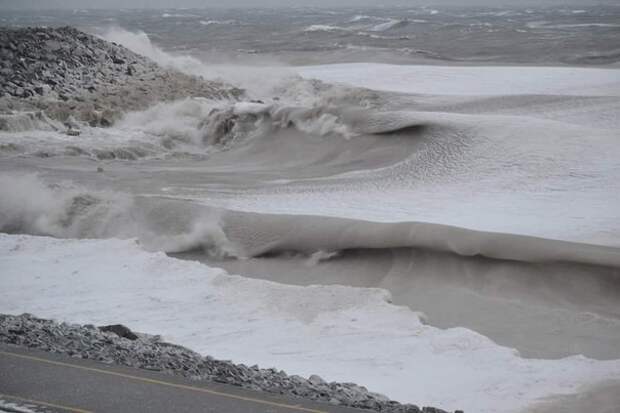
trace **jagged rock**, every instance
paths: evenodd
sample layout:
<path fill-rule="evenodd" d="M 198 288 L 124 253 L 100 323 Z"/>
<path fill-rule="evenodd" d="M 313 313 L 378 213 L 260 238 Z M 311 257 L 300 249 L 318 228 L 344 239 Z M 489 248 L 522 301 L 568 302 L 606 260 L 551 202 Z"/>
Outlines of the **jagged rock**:
<path fill-rule="evenodd" d="M 39 85 L 41 86 L 36 86 L 34 89 L 35 92 L 40 95 L 44 95 L 50 92 L 51 90 L 52 89 L 48 86 L 50 85 Z"/>
<path fill-rule="evenodd" d="M 130 340 L 137 340 L 138 336 L 132 332 L 129 328 L 125 326 L 120 324 L 112 325 L 103 326 L 99 327 L 99 330 L 105 332 L 111 332 L 122 338 L 126 338 Z"/>
<path fill-rule="evenodd" d="M 320 376 L 316 375 L 311 375 L 308 380 L 312 385 L 316 386 L 325 385 L 326 383 Z"/>

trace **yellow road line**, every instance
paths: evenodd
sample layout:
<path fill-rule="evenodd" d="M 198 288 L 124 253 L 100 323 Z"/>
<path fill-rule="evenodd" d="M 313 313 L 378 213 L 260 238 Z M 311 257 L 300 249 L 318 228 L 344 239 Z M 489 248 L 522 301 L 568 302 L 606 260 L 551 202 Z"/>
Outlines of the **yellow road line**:
<path fill-rule="evenodd" d="M 18 400 L 16 401 L 31 403 L 35 404 L 54 408 L 76 413 L 94 413 L 91 411 L 77 408 L 56 404 L 29 399 L 6 394 L 0 393 L 0 398 L 4 398 Z"/>
<path fill-rule="evenodd" d="M 1 355 L 9 356 L 48 364 L 71 368 L 102 374 L 119 377 L 151 384 L 155 384 L 192 391 L 210 394 L 223 397 L 277 407 L 312 413 L 328 413 L 320 410 L 307 408 L 300 406 L 274 402 L 245 396 L 241 396 L 219 391 L 198 387 L 173 383 L 159 380 L 135 376 L 128 374 L 110 371 L 102 369 L 49 360 L 42 358 L 2 351 L 0 351 Z M 86 412 L 78 410 L 73 410 L 77 412 Z"/>

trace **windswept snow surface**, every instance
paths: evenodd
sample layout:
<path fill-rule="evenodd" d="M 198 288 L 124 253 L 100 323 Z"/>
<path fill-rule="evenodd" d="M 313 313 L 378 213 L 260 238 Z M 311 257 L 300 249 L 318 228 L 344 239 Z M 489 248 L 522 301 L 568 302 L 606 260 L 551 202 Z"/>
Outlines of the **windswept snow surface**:
<path fill-rule="evenodd" d="M 440 329 L 423 324 L 418 313 L 390 304 L 387 291 L 336 286 L 289 286 L 227 274 L 222 270 L 196 263 L 176 260 L 161 253 L 146 252 L 133 240 L 61 240 L 53 238 L 0 234 L 0 291 L 0 312 L 14 314 L 29 312 L 39 316 L 74 322 L 104 324 L 122 322 L 139 331 L 163 335 L 166 339 L 212 356 L 265 367 L 275 366 L 292 374 L 318 374 L 329 380 L 357 382 L 400 401 L 482 413 L 516 412 L 542 396 L 573 393 L 582 385 L 604 380 L 620 378 L 620 361 L 595 361 L 578 356 L 557 360 L 522 359 L 514 350 L 499 346 L 483 336 L 464 328 Z"/>

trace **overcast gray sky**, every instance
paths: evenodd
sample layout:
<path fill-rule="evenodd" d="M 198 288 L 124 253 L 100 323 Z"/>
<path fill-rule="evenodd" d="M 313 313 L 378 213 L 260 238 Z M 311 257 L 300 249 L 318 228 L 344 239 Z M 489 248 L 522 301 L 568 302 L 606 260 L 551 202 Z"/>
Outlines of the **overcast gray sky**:
<path fill-rule="evenodd" d="M 620 0 L 0 0 L 0 8 L 13 8 L 17 9 L 26 8 L 46 9 L 63 8 L 170 8 L 193 7 L 197 8 L 208 7 L 252 7 L 307 6 L 343 7 L 356 6 L 392 6 L 396 5 L 407 6 L 422 6 L 463 5 L 509 6 L 513 7 L 543 5 L 547 6 L 613 4 L 617 4 Z"/>

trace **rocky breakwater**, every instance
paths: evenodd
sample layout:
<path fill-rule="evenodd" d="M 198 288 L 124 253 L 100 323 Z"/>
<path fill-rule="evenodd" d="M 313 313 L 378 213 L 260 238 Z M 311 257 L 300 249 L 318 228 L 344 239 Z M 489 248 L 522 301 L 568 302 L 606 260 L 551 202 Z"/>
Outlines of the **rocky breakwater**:
<path fill-rule="evenodd" d="M 104 326 L 98 328 L 92 325 L 78 325 L 62 323 L 36 318 L 27 314 L 16 316 L 0 314 L 0 343 L 4 343 L 43 350 L 75 357 L 174 374 L 198 380 L 207 380 L 239 386 L 254 390 L 310 399 L 331 404 L 367 409 L 378 412 L 401 413 L 447 413 L 442 410 L 430 407 L 420 408 L 411 404 L 403 404 L 393 401 L 382 395 L 368 391 L 365 387 L 352 383 L 325 382 L 321 377 L 314 375 L 307 379 L 299 376 L 287 374 L 274 368 L 262 369 L 257 366 L 248 366 L 206 357 L 180 346 L 164 342 L 158 337 L 136 333 L 121 325 Z"/>
<path fill-rule="evenodd" d="M 65 122 L 74 119 L 95 126 L 110 126 L 123 112 L 143 109 L 158 102 L 188 97 L 235 98 L 241 95 L 242 91 L 224 84 L 189 75 L 170 69 L 160 67 L 156 63 L 117 44 L 109 42 L 70 27 L 55 28 L 0 28 L 0 115 L 4 115 L 4 121 L 0 120 L 0 129 L 10 129 L 11 117 L 27 112 L 34 113 L 41 112 L 50 119 Z M 24 120 L 13 119 L 13 124 L 23 124 Z"/>

